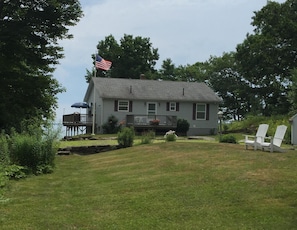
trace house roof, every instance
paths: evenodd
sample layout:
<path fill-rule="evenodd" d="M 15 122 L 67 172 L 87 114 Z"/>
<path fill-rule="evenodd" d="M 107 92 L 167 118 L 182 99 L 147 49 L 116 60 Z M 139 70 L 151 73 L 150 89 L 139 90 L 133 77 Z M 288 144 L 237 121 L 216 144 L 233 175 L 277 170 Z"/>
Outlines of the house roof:
<path fill-rule="evenodd" d="M 95 87 L 101 98 L 117 99 L 140 100 L 172 101 L 190 101 L 207 102 L 218 103 L 222 101 L 221 98 L 216 95 L 212 89 L 208 87 L 205 83 L 191 82 L 169 81 L 134 79 L 110 78 L 93 78 L 90 83 L 87 91 L 85 97 L 86 101 L 95 83 Z"/>

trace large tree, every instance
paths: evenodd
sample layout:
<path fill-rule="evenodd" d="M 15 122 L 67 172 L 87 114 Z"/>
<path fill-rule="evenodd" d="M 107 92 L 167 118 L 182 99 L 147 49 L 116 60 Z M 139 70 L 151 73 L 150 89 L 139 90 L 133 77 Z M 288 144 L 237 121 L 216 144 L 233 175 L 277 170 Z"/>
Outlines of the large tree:
<path fill-rule="evenodd" d="M 125 34 L 123 38 L 120 39 L 120 43 L 117 42 L 115 38 L 111 35 L 105 37 L 105 40 L 99 41 L 97 46 L 98 52 L 100 56 L 107 60 L 112 61 L 112 65 L 111 70 L 106 71 L 98 70 L 96 76 L 99 77 L 131 78 L 139 78 L 140 74 L 145 74 L 147 78 L 152 78 L 156 72 L 155 68 L 156 62 L 159 58 L 158 49 L 153 48 L 149 38 L 145 38 L 138 36 L 134 37 L 130 35 Z M 87 74 L 85 77 L 88 83 L 93 74 L 92 71 L 87 70 Z M 92 57 L 94 62 L 94 54 Z"/>
<path fill-rule="evenodd" d="M 48 1 L 24 0 L 9 1 L 3 0 L 0 3 L 0 108 L 0 129 L 14 127 L 19 129 L 22 121 L 27 119 L 36 118 L 40 120 L 54 117 L 54 109 L 57 105 L 57 93 L 64 91 L 52 74 L 54 70 L 54 65 L 58 64 L 58 60 L 63 57 L 63 48 L 57 44 L 60 39 L 68 39 L 72 37 L 68 32 L 68 27 L 76 24 L 82 15 L 81 7 L 78 0 L 52 0 Z"/>
<path fill-rule="evenodd" d="M 247 83 L 243 79 L 237 68 L 237 65 L 234 58 L 235 53 L 231 52 L 229 53 L 225 53 L 220 57 L 211 57 L 206 63 L 205 73 L 208 77 L 207 83 L 214 89 L 223 100 L 222 108 L 229 119 L 233 119 L 235 120 L 240 119 L 250 112 L 250 107 L 251 101 L 248 93 L 245 93 L 249 90 Z"/>
<path fill-rule="evenodd" d="M 253 97 L 253 101 L 257 102 L 253 106 L 253 111 L 257 113 L 261 113 L 265 115 L 278 114 L 287 114 L 290 107 L 288 96 L 289 86 L 292 80 L 290 71 L 297 66 L 297 55 L 296 51 L 297 43 L 297 0 L 288 0 L 283 3 L 270 2 L 254 15 L 252 25 L 255 26 L 254 34 L 248 34 L 243 43 L 237 46 L 236 61 L 238 65 L 245 82 L 249 84 L 250 89 L 248 93 Z"/>

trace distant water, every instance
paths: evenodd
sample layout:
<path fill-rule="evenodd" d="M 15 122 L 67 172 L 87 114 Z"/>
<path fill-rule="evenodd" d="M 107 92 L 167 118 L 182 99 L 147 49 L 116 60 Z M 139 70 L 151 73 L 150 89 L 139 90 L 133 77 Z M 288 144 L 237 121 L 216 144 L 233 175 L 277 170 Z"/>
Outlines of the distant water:
<path fill-rule="evenodd" d="M 65 136 L 65 128 L 62 123 L 63 122 L 55 122 L 51 124 L 53 125 L 52 126 L 54 131 L 58 131 L 58 138 L 61 139 Z"/>

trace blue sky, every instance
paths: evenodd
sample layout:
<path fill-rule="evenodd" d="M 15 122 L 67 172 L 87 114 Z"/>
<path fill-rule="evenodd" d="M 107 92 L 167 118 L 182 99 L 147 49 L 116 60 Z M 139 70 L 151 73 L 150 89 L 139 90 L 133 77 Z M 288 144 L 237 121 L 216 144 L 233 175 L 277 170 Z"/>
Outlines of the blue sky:
<path fill-rule="evenodd" d="M 88 85 L 85 80 L 86 69 L 92 70 L 92 62 L 91 55 L 95 53 L 97 44 L 107 36 L 111 34 L 118 40 L 126 34 L 136 36 L 149 37 L 153 47 L 158 49 L 160 57 L 156 67 L 159 68 L 163 60 L 170 58 L 176 66 L 206 61 L 212 56 L 220 56 L 225 52 L 235 51 L 236 45 L 243 42 L 247 33 L 252 33 L 253 29 L 251 24 L 254 11 L 258 11 L 267 4 L 267 0 L 138 0 L 81 0 L 84 16 L 76 26 L 70 28 L 70 33 L 74 35 L 74 39 L 61 41 L 60 45 L 64 47 L 65 58 L 61 60 L 53 75 L 67 91 L 58 95 L 58 108 L 56 112 L 56 121 L 61 122 L 63 114 L 69 114 L 80 110 L 71 108 L 72 103 L 82 102 Z M 282 3 L 286 0 L 280 0 L 276 2 Z"/>

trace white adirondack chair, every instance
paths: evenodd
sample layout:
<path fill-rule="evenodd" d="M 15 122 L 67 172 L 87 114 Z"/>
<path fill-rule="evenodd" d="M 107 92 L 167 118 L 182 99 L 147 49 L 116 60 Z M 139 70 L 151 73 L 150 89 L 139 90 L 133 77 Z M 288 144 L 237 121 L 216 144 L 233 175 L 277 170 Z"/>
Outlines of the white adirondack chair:
<path fill-rule="evenodd" d="M 269 125 L 267 124 L 260 124 L 258 128 L 257 132 L 255 136 L 247 135 L 245 135 L 245 148 L 248 149 L 248 146 L 253 146 L 254 150 L 261 149 L 262 149 L 262 143 L 264 143 L 264 139 L 266 135 Z"/>
<path fill-rule="evenodd" d="M 271 142 L 263 142 L 262 145 L 262 150 L 270 150 L 270 152 L 275 152 L 273 151 L 281 152 L 285 152 L 285 150 L 281 148 L 281 145 L 285 135 L 287 128 L 287 126 L 283 125 L 278 125 L 274 137 L 269 137 L 270 141 Z"/>

